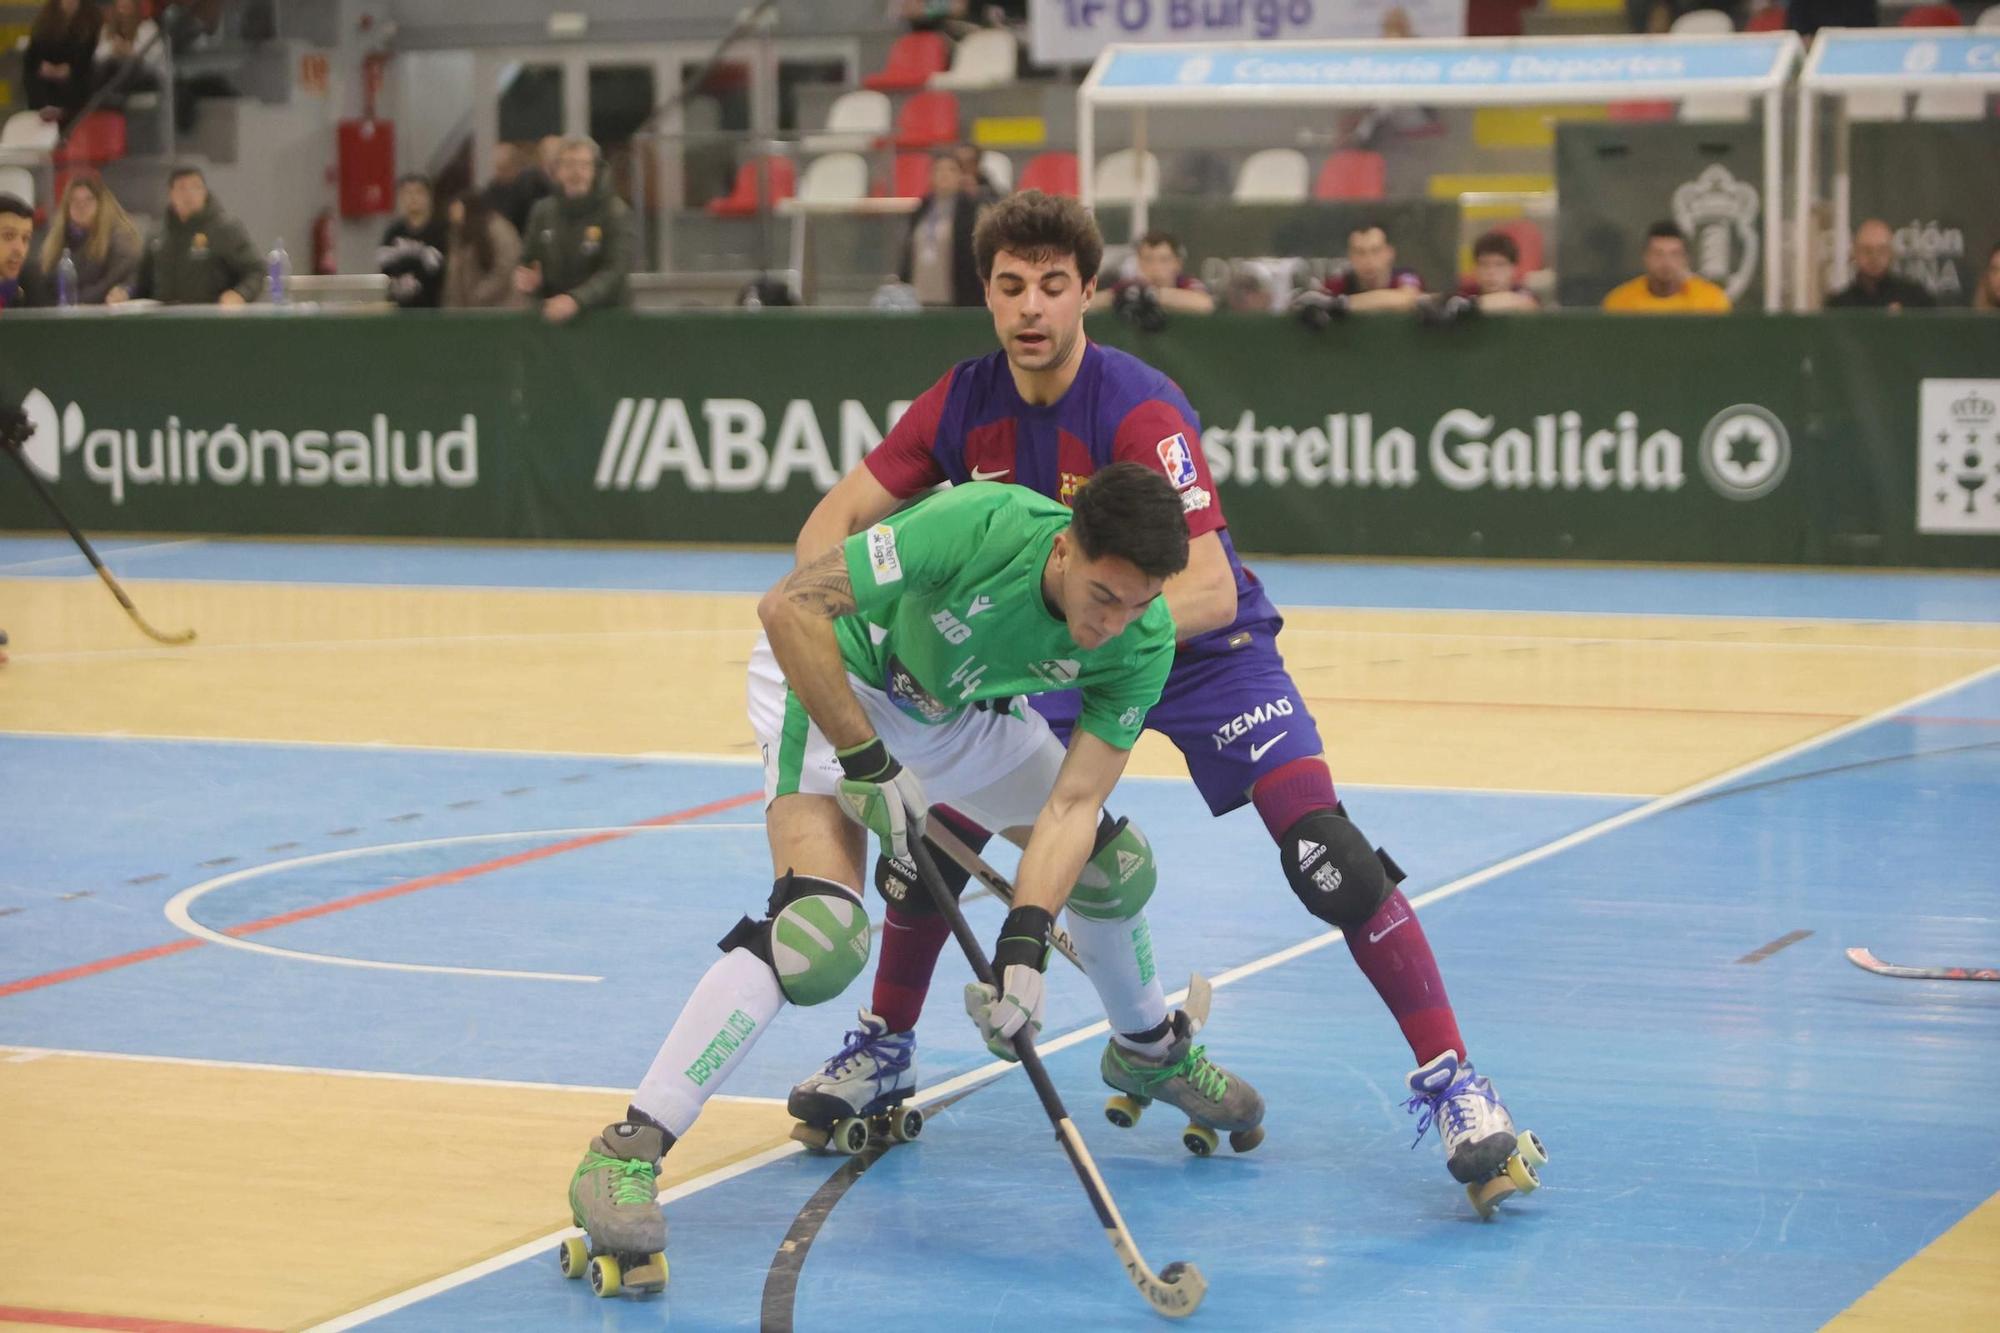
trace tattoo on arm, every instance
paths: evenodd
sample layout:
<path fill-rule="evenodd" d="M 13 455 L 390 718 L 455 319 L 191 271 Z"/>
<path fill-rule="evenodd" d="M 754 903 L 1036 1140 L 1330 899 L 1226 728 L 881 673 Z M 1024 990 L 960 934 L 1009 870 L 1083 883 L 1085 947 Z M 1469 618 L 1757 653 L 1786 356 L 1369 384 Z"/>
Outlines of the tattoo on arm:
<path fill-rule="evenodd" d="M 781 591 L 786 601 L 813 615 L 830 620 L 855 613 L 857 609 L 843 550 L 836 547 L 795 570 L 784 581 Z"/>

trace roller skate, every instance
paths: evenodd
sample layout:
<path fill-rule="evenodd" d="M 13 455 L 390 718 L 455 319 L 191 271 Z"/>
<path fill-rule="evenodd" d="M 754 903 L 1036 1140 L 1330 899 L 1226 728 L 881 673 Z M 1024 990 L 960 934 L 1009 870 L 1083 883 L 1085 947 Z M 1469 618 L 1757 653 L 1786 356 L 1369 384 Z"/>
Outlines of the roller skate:
<path fill-rule="evenodd" d="M 1208 1019 L 1213 989 L 1199 974 L 1191 979 L 1187 1004 L 1172 1015 L 1172 1043 L 1163 1055 L 1152 1058 L 1110 1041 L 1100 1062 L 1102 1081 L 1119 1093 L 1105 1103 L 1105 1117 L 1119 1128 L 1132 1128 L 1153 1100 L 1165 1101 L 1190 1116 L 1181 1138 L 1186 1149 L 1200 1157 L 1216 1152 L 1219 1131 L 1227 1132 L 1233 1152 L 1247 1153 L 1263 1142 L 1264 1099 L 1248 1082 L 1208 1060 L 1203 1046 L 1193 1045 L 1192 1039 Z"/>
<path fill-rule="evenodd" d="M 569 1195 L 574 1223 L 588 1234 L 563 1240 L 557 1257 L 565 1278 L 587 1277 L 593 1293 L 607 1298 L 623 1291 L 655 1293 L 667 1286 L 668 1268 L 665 1256 L 666 1223 L 655 1197 L 660 1159 L 673 1140 L 659 1125 L 627 1120 L 608 1126 L 591 1144 L 571 1181 Z"/>
<path fill-rule="evenodd" d="M 1467 1196 L 1482 1220 L 1490 1220 L 1500 1203 L 1517 1193 L 1525 1195 L 1540 1187 L 1537 1168 L 1547 1163 L 1547 1153 L 1534 1131 L 1517 1131 L 1488 1079 L 1476 1073 L 1470 1062 L 1462 1062 L 1456 1052 L 1448 1050 L 1410 1074 L 1407 1081 L 1412 1095 L 1405 1104 L 1407 1110 L 1421 1113 L 1413 1146 L 1436 1124 L 1446 1146 L 1448 1171 L 1466 1187 Z"/>
<path fill-rule="evenodd" d="M 858 1012 L 860 1027 L 847 1033 L 844 1046 L 820 1070 L 794 1087 L 786 1105 L 798 1122 L 790 1136 L 814 1151 L 853 1155 L 863 1151 L 873 1137 L 904 1143 L 920 1136 L 925 1118 L 920 1108 L 906 1104 L 915 1090 L 914 1032 L 890 1033 L 884 1021 L 864 1008 Z"/>

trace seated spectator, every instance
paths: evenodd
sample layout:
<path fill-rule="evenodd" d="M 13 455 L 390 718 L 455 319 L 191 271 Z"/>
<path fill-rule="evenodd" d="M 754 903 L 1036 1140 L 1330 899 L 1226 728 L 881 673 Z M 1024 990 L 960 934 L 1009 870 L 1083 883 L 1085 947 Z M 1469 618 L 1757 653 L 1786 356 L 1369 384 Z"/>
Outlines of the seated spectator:
<path fill-rule="evenodd" d="M 976 207 L 984 207 L 999 200 L 1001 194 L 987 177 L 981 162 L 981 150 L 974 144 L 962 143 L 951 151 L 961 170 L 961 189 L 974 200 Z"/>
<path fill-rule="evenodd" d="M 556 324 L 568 321 L 584 310 L 624 305 L 628 298 L 628 280 L 635 248 L 633 223 L 629 207 L 610 190 L 608 173 L 601 172 L 601 152 L 593 139 L 580 136 L 561 140 L 556 156 L 555 177 L 559 192 L 534 204 L 523 241 L 523 265 L 515 270 L 516 289 L 524 295 L 539 299 L 543 317 Z"/>
<path fill-rule="evenodd" d="M 504 141 L 496 145 L 494 156 L 494 174 L 485 191 L 485 199 L 491 210 L 505 220 L 518 235 L 525 232 L 528 214 L 534 203 L 554 192 L 554 185 L 537 164 L 516 144 Z"/>
<path fill-rule="evenodd" d="M 137 91 L 157 91 L 165 86 L 167 46 L 154 20 L 143 16 L 137 0 L 114 0 L 105 18 L 95 53 L 95 77 L 98 88 L 116 85 L 119 96 Z"/>
<path fill-rule="evenodd" d="M 913 287 L 921 306 L 980 306 L 984 299 L 973 251 L 973 231 L 977 218 L 977 204 L 963 189 L 963 174 L 955 155 L 943 150 L 932 157 L 931 187 L 914 213 L 904 239 L 898 270 L 899 279 Z"/>
<path fill-rule="evenodd" d="M 1986 311 L 2000 310 L 2000 244 L 1996 244 L 1991 252 L 1977 283 L 1972 304 L 1975 309 Z"/>
<path fill-rule="evenodd" d="M 68 122 L 81 110 L 93 91 L 93 62 L 102 20 L 95 0 L 45 0 L 32 22 L 23 60 L 24 79 L 29 109 L 40 111 L 45 119 Z"/>
<path fill-rule="evenodd" d="M 1477 302 L 1483 313 L 1531 312 L 1540 309 L 1540 301 L 1518 280 L 1519 250 L 1511 236 L 1496 231 L 1486 233 L 1477 239 L 1473 248 L 1475 273 L 1460 284 L 1458 295 Z"/>
<path fill-rule="evenodd" d="M 0 193 L 0 311 L 12 308 L 24 308 L 35 303 L 25 288 L 23 278 L 28 258 L 33 227 L 33 211 L 22 199 L 10 194 Z"/>
<path fill-rule="evenodd" d="M 1858 309 L 1884 309 L 1895 313 L 1906 308 L 1933 308 L 1936 301 L 1926 288 L 1895 273 L 1893 267 L 1895 252 L 1893 231 L 1884 220 L 1870 219 L 1861 223 L 1854 233 L 1852 250 L 1855 278 L 1850 285 L 1829 297 L 1826 303 L 1829 308 Z"/>
<path fill-rule="evenodd" d="M 1215 302 L 1204 284 L 1184 271 L 1184 256 L 1176 237 L 1159 229 L 1142 235 L 1136 246 L 1137 273 L 1098 290 L 1087 307 L 1093 312 L 1116 307 L 1123 310 L 1129 302 L 1148 296 L 1165 313 L 1209 314 L 1215 310 Z"/>
<path fill-rule="evenodd" d="M 513 275 L 521 255 L 520 238 L 506 218 L 490 207 L 484 195 L 468 190 L 449 205 L 449 240 L 441 303 L 447 308 L 509 308 L 521 305 L 521 294 L 514 288 Z"/>
<path fill-rule="evenodd" d="M 398 218 L 387 227 L 378 254 L 378 269 L 390 278 L 390 294 L 398 306 L 406 309 L 438 307 L 444 279 L 445 253 L 448 242 L 446 223 L 435 211 L 432 187 L 427 178 L 415 174 L 403 176 L 397 183 Z"/>
<path fill-rule="evenodd" d="M 1686 237 L 1679 227 L 1668 220 L 1649 226 L 1643 257 L 1644 273 L 1616 287 L 1603 299 L 1602 308 L 1609 313 L 1679 313 L 1728 314 L 1733 307 L 1727 293 L 1717 284 L 1691 272 Z"/>
<path fill-rule="evenodd" d="M 132 285 L 139 267 L 142 245 L 138 231 L 107 186 L 95 176 L 80 176 L 72 180 L 44 236 L 38 258 L 38 301 L 53 304 L 58 298 L 58 268 L 65 252 L 77 270 L 76 304 L 102 305 L 112 287 Z"/>
<path fill-rule="evenodd" d="M 1381 225 L 1372 223 L 1355 228 L 1348 237 L 1347 269 L 1326 278 L 1323 288 L 1328 295 L 1342 301 L 1346 310 L 1357 312 L 1414 309 L 1424 293 L 1423 279 L 1412 269 L 1395 265 L 1395 250 Z"/>
<path fill-rule="evenodd" d="M 262 260 L 241 223 L 220 208 L 199 168 L 183 165 L 169 173 L 169 208 L 143 251 L 137 275 L 129 288 L 114 285 L 107 294 L 107 304 L 118 304 L 129 298 L 153 299 L 165 304 L 212 304 L 238 307 L 261 296 L 267 282 Z"/>

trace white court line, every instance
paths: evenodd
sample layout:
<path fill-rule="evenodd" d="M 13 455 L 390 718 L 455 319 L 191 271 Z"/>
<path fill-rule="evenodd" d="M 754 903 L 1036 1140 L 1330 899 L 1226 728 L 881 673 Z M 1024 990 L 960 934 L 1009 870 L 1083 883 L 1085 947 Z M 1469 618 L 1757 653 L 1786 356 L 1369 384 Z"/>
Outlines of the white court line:
<path fill-rule="evenodd" d="M 1637 635 L 1544 635 L 1509 633 L 1485 634 L 1474 632 L 1318 629 L 1287 625 L 1283 633 L 1289 637 L 1423 639 L 1476 643 L 1480 645 L 1514 643 L 1551 643 L 1574 646 L 1610 644 L 1679 649 L 1713 649 L 1791 652 L 1829 652 L 1943 656 L 2000 656 L 2000 646 L 1972 647 L 1845 643 L 1817 643 L 1756 639 L 1711 639 Z M 1912 625 L 1927 628 L 1938 628 L 1947 622 L 1912 621 L 1908 622 L 1836 622 L 1850 624 Z M 1665 617 L 1632 617 L 1654 619 Z"/>
<path fill-rule="evenodd" d="M 1875 713 L 1701 781 L 1429 891 L 1411 900 L 1413 910 L 1470 890 L 1506 874 L 1716 790 L 1751 773 L 1824 746 L 1888 718 L 1999 674 L 2000 667 L 1990 667 L 1897 703 Z M 565 1228 L 503 1254 L 391 1296 L 311 1329 L 309 1333 L 335 1333 L 403 1308 L 539 1254 L 545 1255 L 561 1238 L 576 1233 L 576 1228 Z M 1314 952 L 1343 937 L 1333 929 L 1224 972 L 1211 980 L 1218 989 Z M 800 1144 L 790 1142 L 712 1176 L 700 1177 L 660 1196 L 665 1204 L 803 1150 Z M 914 1094 L 921 1103 L 1002 1075 L 1018 1066 L 997 1060 Z M 1050 1055 L 1110 1030 L 1108 1022 L 1101 1020 L 1037 1046 L 1039 1051 Z M 1170 1005 L 1185 1000 L 1185 990 L 1167 998 Z"/>
<path fill-rule="evenodd" d="M 740 627 L 691 627 L 588 631 L 521 632 L 327 640 L 267 641 L 236 643 L 196 643 L 168 648 L 159 646 L 16 653 L 13 659 L 22 663 L 137 659 L 254 653 L 276 655 L 300 651 L 335 652 L 503 643 L 512 645 L 535 641 L 594 643 L 611 640 L 651 639 L 729 634 L 750 640 L 753 631 Z"/>
<path fill-rule="evenodd" d="M 626 825 L 488 832 L 339 849 L 262 864 L 218 876 L 179 892 L 164 905 L 163 912 L 169 922 L 187 934 L 216 945 L 276 957 L 287 961 L 398 972 L 598 984 L 604 977 L 578 974 L 424 964 L 368 959 L 283 948 L 223 933 L 195 921 L 190 913 L 195 902 L 211 892 L 277 872 L 393 852 L 496 841 L 541 838 L 557 839 L 607 834 L 613 835 L 681 833 L 693 831 L 763 829 L 762 822 L 690 822 L 667 825 Z"/>
<path fill-rule="evenodd" d="M 98 555 L 109 565 L 136 554 L 148 554 L 206 544 L 206 539 L 197 538 L 145 544 L 115 549 L 101 548 Z M 87 572 L 90 566 L 80 550 L 63 555 L 0 565 L 0 575 L 50 565 L 74 563 L 82 564 Z"/>

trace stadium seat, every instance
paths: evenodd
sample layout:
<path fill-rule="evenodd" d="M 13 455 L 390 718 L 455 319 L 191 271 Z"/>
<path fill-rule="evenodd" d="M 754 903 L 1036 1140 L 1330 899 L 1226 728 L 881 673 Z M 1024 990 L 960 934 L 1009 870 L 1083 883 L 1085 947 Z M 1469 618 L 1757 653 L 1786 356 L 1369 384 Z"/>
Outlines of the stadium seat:
<path fill-rule="evenodd" d="M 1752 99 L 1749 95 L 1729 94 L 1707 94 L 1687 97 L 1679 104 L 1678 119 L 1684 123 L 1742 123 L 1752 118 Z"/>
<path fill-rule="evenodd" d="M 1038 154 L 1027 163 L 1020 174 L 1018 188 L 1022 190 L 1035 189 L 1048 194 L 1075 196 L 1079 194 L 1079 164 L 1075 154 L 1067 151 L 1052 151 Z"/>
<path fill-rule="evenodd" d="M 1294 148 L 1268 148 L 1254 153 L 1244 161 L 1238 172 L 1232 195 L 1234 201 L 1240 203 L 1284 203 L 1304 201 L 1308 195 L 1310 168 L 1305 156 Z"/>
<path fill-rule="evenodd" d="M 1665 121 L 1674 119 L 1677 107 L 1673 101 L 1628 101 L 1607 104 L 1607 117 L 1610 121 L 1624 123 L 1639 123 Z"/>
<path fill-rule="evenodd" d="M 1366 150 L 1342 150 L 1331 154 L 1322 166 L 1314 185 L 1313 197 L 1323 200 L 1367 200 L 1382 199 L 1386 192 L 1386 161 L 1380 153 Z"/>
<path fill-rule="evenodd" d="M 1140 155 L 1129 149 L 1120 149 L 1106 155 L 1097 162 L 1094 173 L 1094 192 L 1097 203 L 1127 203 L 1143 197 L 1148 200 L 1156 198 L 1159 192 L 1159 167 L 1157 157 L 1149 151 Z"/>
<path fill-rule="evenodd" d="M 864 88 L 883 92 L 912 91 L 923 88 L 932 75 L 947 70 L 950 59 L 949 41 L 937 32 L 912 32 L 899 37 L 891 47 L 882 69 L 864 77 L 861 81 Z"/>
<path fill-rule="evenodd" d="M 1745 24 L 1744 32 L 1771 32 L 1784 30 L 1787 25 L 1788 15 L 1785 6 L 1781 4 L 1771 4 L 1751 15 Z"/>
<path fill-rule="evenodd" d="M 67 139 L 57 151 L 54 160 L 60 164 L 103 164 L 123 158 L 126 153 L 126 120 L 123 112 L 100 110 L 91 113 L 73 126 Z"/>
<path fill-rule="evenodd" d="M 924 91 L 913 95 L 903 104 L 897 117 L 893 143 L 898 150 L 923 149 L 953 144 L 958 141 L 960 120 L 958 100 L 952 92 Z"/>
<path fill-rule="evenodd" d="M 1004 195 L 1014 189 L 1015 169 L 1012 159 L 1000 152 L 988 150 L 982 153 L 979 160 L 981 170 L 987 181 L 995 190 Z"/>
<path fill-rule="evenodd" d="M 888 193 L 897 197 L 922 197 L 930 191 L 931 156 L 926 153 L 897 153 L 892 166 L 892 178 Z"/>
<path fill-rule="evenodd" d="M 933 89 L 964 90 L 1002 87 L 1015 82 L 1018 56 L 1016 38 L 1005 29 L 988 28 L 975 31 L 961 41 L 953 54 L 950 69 L 929 77 L 928 86 Z"/>
<path fill-rule="evenodd" d="M 865 158 L 854 152 L 834 152 L 815 158 L 808 165 L 799 183 L 798 198 L 810 201 L 854 200 L 865 197 L 868 191 L 868 170 Z"/>
<path fill-rule="evenodd" d="M 1517 277 L 1522 278 L 1543 268 L 1546 261 L 1546 243 L 1541 227 L 1531 219 L 1515 218 L 1495 224 L 1490 230 L 1507 236 L 1513 240 L 1519 252 Z"/>
<path fill-rule="evenodd" d="M 892 111 L 890 99 L 883 93 L 865 89 L 855 89 L 842 94 L 829 106 L 824 130 L 806 137 L 803 145 L 808 152 L 856 151 L 864 152 L 874 148 L 888 135 L 892 127 Z"/>
<path fill-rule="evenodd" d="M 35 177 L 32 171 L 19 166 L 0 166 L 0 194 L 10 194 L 20 199 L 32 209 L 36 203 L 37 194 Z"/>
<path fill-rule="evenodd" d="M 1983 10 L 1976 20 L 1974 27 L 1979 31 L 2000 31 L 2000 4 L 1994 4 Z"/>
<path fill-rule="evenodd" d="M 1699 9 L 1680 15 L 1670 26 L 1669 32 L 1678 35 L 1729 35 L 1735 33 L 1735 27 L 1727 13 L 1712 9 Z"/>
<path fill-rule="evenodd" d="M 23 111 L 10 116 L 0 128 L 0 147 L 25 149 L 45 152 L 54 149 L 61 135 L 55 123 L 45 120 L 35 111 Z"/>
<path fill-rule="evenodd" d="M 796 170 L 791 158 L 769 155 L 740 165 L 731 195 L 709 201 L 706 208 L 711 215 L 721 217 L 745 217 L 759 212 L 762 177 L 768 173 L 770 185 L 770 204 L 793 196 L 796 186 Z"/>
<path fill-rule="evenodd" d="M 1906 11 L 1898 23 L 1903 27 L 1963 27 L 1963 21 L 1955 8 L 1948 4 L 1931 3 L 1917 5 Z"/>

